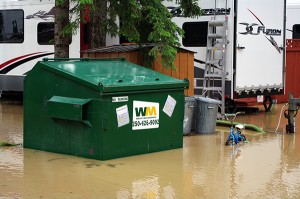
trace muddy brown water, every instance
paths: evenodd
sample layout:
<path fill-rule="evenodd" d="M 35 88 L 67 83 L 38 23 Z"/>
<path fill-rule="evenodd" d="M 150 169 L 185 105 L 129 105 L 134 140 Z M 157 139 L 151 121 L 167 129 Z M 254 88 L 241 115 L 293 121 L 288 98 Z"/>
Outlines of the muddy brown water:
<path fill-rule="evenodd" d="M 217 126 L 215 134 L 183 136 L 184 145 L 182 149 L 172 150 L 105 161 L 94 160 L 29 149 L 25 149 L 21 146 L 9 147 L 0 147 L 0 198 L 22 198 L 26 199 L 43 198 L 75 198 L 138 199 L 142 198 L 161 199 L 228 198 L 300 198 L 300 114 L 296 119 L 296 134 L 290 134 L 282 133 L 287 122 L 283 116 L 280 122 L 278 133 L 274 133 L 279 120 L 282 104 L 278 104 L 277 109 L 265 114 L 261 106 L 258 114 L 241 115 L 235 120 L 239 122 L 254 124 L 264 129 L 268 133 L 262 134 L 248 130 L 242 130 L 250 142 L 241 144 L 237 147 L 224 146 L 224 143 L 228 135 L 229 128 Z M 16 143 L 23 143 L 23 105 L 0 104 L 0 139 Z"/>

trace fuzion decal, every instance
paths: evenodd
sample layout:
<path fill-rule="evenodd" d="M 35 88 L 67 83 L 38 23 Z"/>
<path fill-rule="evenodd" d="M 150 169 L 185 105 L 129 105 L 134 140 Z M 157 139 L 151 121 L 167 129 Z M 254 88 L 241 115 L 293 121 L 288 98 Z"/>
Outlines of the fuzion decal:
<path fill-rule="evenodd" d="M 270 43 L 274 46 L 279 53 L 281 53 L 280 48 L 279 48 L 277 43 L 274 39 L 273 36 L 281 36 L 282 30 L 278 29 L 274 29 L 266 28 L 264 24 L 262 22 L 252 11 L 248 9 L 249 12 L 259 21 L 260 25 L 255 23 L 251 23 L 251 24 L 243 22 L 244 23 L 238 23 L 245 26 L 246 26 L 245 29 L 247 31 L 243 32 L 240 32 L 240 34 L 249 35 L 247 34 L 253 35 L 257 35 L 261 34 L 261 33 L 265 35 L 266 39 L 268 39 Z"/>
<path fill-rule="evenodd" d="M 159 103 L 152 102 L 138 101 L 133 101 L 133 113 L 132 130 L 151 129 L 155 128 L 159 128 Z"/>

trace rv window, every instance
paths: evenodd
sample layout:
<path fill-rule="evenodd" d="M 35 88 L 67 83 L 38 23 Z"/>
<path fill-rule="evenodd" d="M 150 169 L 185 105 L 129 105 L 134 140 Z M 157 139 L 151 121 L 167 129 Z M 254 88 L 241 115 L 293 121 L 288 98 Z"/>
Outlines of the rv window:
<path fill-rule="evenodd" d="M 295 39 L 300 39 L 300 24 L 296 24 L 294 25 L 293 26 L 293 34 L 292 38 Z"/>
<path fill-rule="evenodd" d="M 0 43 L 22 43 L 24 40 L 24 11 L 20 9 L 15 9 L 13 10 L 0 10 Z"/>
<path fill-rule="evenodd" d="M 183 45 L 186 47 L 206 47 L 207 43 L 207 32 L 208 22 L 187 22 L 183 24 L 182 28 L 184 31 L 184 36 L 182 40 Z"/>
<path fill-rule="evenodd" d="M 37 30 L 37 40 L 38 44 L 43 45 L 53 45 L 54 41 L 54 23 L 52 22 L 40 22 L 42 23 L 38 23 Z"/>

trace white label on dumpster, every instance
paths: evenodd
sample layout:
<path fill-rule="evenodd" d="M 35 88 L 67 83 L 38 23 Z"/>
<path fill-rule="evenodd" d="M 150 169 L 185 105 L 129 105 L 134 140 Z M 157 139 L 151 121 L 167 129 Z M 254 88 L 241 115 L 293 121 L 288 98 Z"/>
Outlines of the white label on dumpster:
<path fill-rule="evenodd" d="M 169 95 L 168 96 L 168 97 L 165 103 L 163 110 L 169 117 L 171 117 L 175 108 L 176 104 L 176 100 L 172 97 Z"/>
<path fill-rule="evenodd" d="M 140 101 L 133 101 L 133 113 L 132 130 L 150 129 L 155 128 L 159 128 L 159 103 L 150 102 Z"/>
<path fill-rule="evenodd" d="M 127 102 L 128 100 L 128 96 L 122 96 L 118 97 L 112 97 L 112 102 Z"/>
<path fill-rule="evenodd" d="M 128 109 L 127 105 L 123 105 L 125 106 L 122 106 L 116 109 L 117 117 L 118 127 L 125 126 L 123 125 L 129 124 L 129 116 Z"/>

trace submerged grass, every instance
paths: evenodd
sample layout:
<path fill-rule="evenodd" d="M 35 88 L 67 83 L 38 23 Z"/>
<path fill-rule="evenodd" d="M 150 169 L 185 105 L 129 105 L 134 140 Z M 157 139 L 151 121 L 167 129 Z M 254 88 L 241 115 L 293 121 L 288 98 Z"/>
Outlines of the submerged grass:
<path fill-rule="evenodd" d="M 0 147 L 5 146 L 16 146 L 18 145 L 14 143 L 10 143 L 5 141 L 0 140 Z"/>

